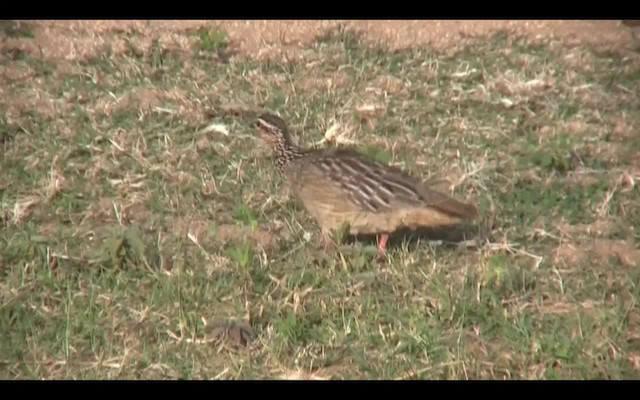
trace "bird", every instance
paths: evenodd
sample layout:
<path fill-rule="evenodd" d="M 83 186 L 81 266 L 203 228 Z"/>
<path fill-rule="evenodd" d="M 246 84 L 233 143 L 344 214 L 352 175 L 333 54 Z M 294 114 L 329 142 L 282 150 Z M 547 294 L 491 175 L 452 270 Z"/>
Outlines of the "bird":
<path fill-rule="evenodd" d="M 378 243 L 378 256 L 384 259 L 389 235 L 400 229 L 436 228 L 453 225 L 478 217 L 478 211 L 475 206 L 428 187 L 414 177 L 400 169 L 371 159 L 351 147 L 332 149 L 302 149 L 291 138 L 287 125 L 283 119 L 271 112 L 262 112 L 257 116 L 255 124 L 260 138 L 270 146 L 275 154 L 274 162 L 277 169 L 320 228 L 326 249 L 328 245 L 337 245 L 330 233 L 345 229 L 349 235 L 376 235 Z"/>

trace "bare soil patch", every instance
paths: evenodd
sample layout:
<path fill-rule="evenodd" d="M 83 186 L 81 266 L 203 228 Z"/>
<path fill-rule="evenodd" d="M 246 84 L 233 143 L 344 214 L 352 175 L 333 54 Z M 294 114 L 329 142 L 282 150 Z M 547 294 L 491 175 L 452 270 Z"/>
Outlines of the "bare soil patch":
<path fill-rule="evenodd" d="M 626 241 L 605 239 L 597 239 L 590 243 L 580 244 L 561 244 L 555 251 L 555 260 L 563 263 L 569 266 L 579 264 L 588 258 L 595 260 L 604 265 L 612 259 L 617 260 L 624 268 L 637 268 L 640 264 L 640 250 L 636 249 L 634 245 Z"/>
<path fill-rule="evenodd" d="M 41 54 L 44 58 L 51 58 L 72 60 L 93 56 L 109 45 L 115 53 L 126 50 L 128 41 L 136 42 L 144 48 L 149 46 L 155 41 L 167 48 L 175 47 L 189 52 L 192 45 L 186 33 L 204 26 L 218 26 L 228 33 L 231 44 L 243 55 L 260 57 L 272 51 L 280 54 L 284 51 L 308 44 L 328 30 L 343 26 L 361 33 L 365 40 L 388 46 L 391 50 L 420 46 L 427 46 L 438 51 L 454 51 L 468 40 L 486 37 L 501 31 L 528 36 L 533 40 L 558 39 L 569 45 L 586 44 L 611 48 L 628 48 L 634 45 L 634 38 L 630 29 L 617 20 L 515 20 L 422 20 L 414 21 L 392 20 L 362 20 L 352 21 L 330 20 L 299 21 L 229 20 L 222 21 L 176 20 L 128 21 L 114 20 L 92 21 L 43 21 L 26 21 L 34 27 L 33 38 L 9 38 L 0 43 L 0 49 L 9 47 Z"/>

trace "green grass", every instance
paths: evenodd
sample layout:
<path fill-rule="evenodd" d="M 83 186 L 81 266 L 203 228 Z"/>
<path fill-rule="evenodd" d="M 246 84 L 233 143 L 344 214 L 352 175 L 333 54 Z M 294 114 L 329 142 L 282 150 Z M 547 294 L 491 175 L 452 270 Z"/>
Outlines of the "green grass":
<path fill-rule="evenodd" d="M 248 379 L 312 377 L 342 379 L 620 379 L 640 377 L 640 312 L 639 188 L 619 180 L 625 173 L 640 178 L 639 118 L 640 60 L 637 54 L 598 53 L 583 47 L 565 48 L 553 42 L 542 45 L 500 35 L 447 57 L 421 49 L 391 52 L 365 46 L 356 34 L 341 30 L 323 36 L 292 62 L 256 61 L 239 58 L 220 63 L 154 46 L 114 55 L 109 51 L 65 68 L 29 53 L 2 61 L 4 68 L 34 75 L 28 80 L 4 77 L 7 95 L 0 100 L 1 179 L 0 190 L 0 377 L 8 379 Z M 399 166 L 426 180 L 450 179 L 457 196 L 477 202 L 482 216 L 470 226 L 478 246 L 465 247 L 424 240 L 397 239 L 386 264 L 377 263 L 371 242 L 348 242 L 335 257 L 321 251 L 318 229 L 275 172 L 269 152 L 255 137 L 252 120 L 218 112 L 231 102 L 266 108 L 285 116 L 300 143 L 311 147 L 333 123 L 367 154 Z M 256 335 L 247 347 L 214 340 L 213 321 L 247 320 Z M 191 38 L 200 52 L 227 47 L 226 33 L 202 30 Z M 377 104 L 383 112 L 376 118 L 364 118 L 359 108 Z"/>

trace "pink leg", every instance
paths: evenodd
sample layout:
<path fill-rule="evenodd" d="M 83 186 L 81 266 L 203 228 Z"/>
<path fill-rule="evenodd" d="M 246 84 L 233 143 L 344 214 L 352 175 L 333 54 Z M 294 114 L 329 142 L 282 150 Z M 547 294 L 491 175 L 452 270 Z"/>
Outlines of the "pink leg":
<path fill-rule="evenodd" d="M 388 238 L 389 234 L 380 234 L 378 238 L 378 255 L 381 259 L 385 257 L 386 249 L 386 245 Z"/>

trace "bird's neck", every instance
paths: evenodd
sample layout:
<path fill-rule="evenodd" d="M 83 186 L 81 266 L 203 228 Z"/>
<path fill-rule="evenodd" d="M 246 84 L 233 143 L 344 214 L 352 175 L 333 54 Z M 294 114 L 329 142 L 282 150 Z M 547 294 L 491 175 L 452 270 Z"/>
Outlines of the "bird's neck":
<path fill-rule="evenodd" d="M 304 155 L 304 151 L 300 147 L 295 144 L 288 138 L 283 138 L 283 140 L 277 144 L 276 149 L 276 163 L 279 169 L 283 170 L 289 162 L 300 158 Z"/>

